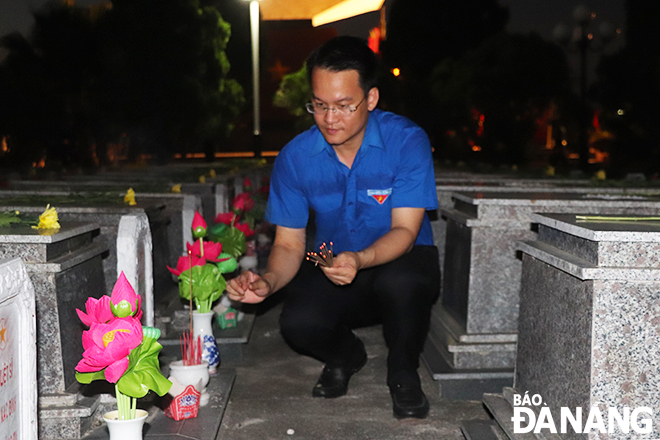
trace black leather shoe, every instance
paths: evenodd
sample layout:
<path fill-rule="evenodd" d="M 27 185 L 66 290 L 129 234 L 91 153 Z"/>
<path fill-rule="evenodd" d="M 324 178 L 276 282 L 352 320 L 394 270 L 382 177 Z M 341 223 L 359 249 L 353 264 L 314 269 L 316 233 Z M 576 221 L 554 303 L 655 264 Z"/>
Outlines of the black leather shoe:
<path fill-rule="evenodd" d="M 425 395 L 419 386 L 395 386 L 390 389 L 393 403 L 393 411 L 394 415 L 397 419 L 408 418 L 416 418 L 423 419 L 429 414 L 429 403 Z"/>
<path fill-rule="evenodd" d="M 364 346 L 360 340 L 356 338 L 360 346 L 360 350 L 356 356 L 345 366 L 335 366 L 325 365 L 323 371 L 314 388 L 312 393 L 313 397 L 335 398 L 346 394 L 348 389 L 348 384 L 351 376 L 359 371 L 367 362 L 367 355 Z"/>

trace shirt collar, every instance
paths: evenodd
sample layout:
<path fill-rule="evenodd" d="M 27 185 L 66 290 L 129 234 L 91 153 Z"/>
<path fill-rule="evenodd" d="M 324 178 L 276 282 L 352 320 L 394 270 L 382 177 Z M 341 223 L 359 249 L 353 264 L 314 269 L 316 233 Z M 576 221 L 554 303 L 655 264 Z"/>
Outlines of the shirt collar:
<path fill-rule="evenodd" d="M 366 149 L 362 147 L 372 147 L 387 150 L 382 137 L 379 124 L 381 110 L 376 109 L 370 112 L 364 138 L 358 154 L 363 154 L 365 153 L 360 153 Z M 334 155 L 334 151 L 331 146 L 331 145 L 326 142 L 317 126 L 313 126 L 313 130 L 315 130 L 315 143 L 310 147 L 309 152 L 310 157 L 317 155 L 324 151 L 326 151 L 330 156 Z"/>

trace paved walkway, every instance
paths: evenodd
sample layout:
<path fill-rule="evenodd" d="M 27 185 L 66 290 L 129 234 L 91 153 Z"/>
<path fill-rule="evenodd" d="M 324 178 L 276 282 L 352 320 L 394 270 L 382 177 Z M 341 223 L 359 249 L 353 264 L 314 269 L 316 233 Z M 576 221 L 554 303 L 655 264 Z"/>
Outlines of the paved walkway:
<path fill-rule="evenodd" d="M 314 440 L 331 439 L 335 440 L 370 439 L 387 440 L 402 439 L 465 440 L 459 428 L 463 420 L 490 419 L 481 402 L 471 401 L 448 401 L 438 397 L 437 387 L 424 368 L 420 369 L 424 389 L 431 403 L 431 412 L 425 420 L 408 419 L 399 421 L 392 416 L 391 402 L 386 382 L 386 350 L 379 326 L 357 330 L 364 342 L 368 353 L 368 364 L 351 379 L 348 395 L 335 399 L 319 399 L 311 397 L 311 391 L 323 367 L 319 362 L 296 353 L 288 347 L 279 333 L 277 322 L 281 306 L 277 304 L 269 304 L 257 318 L 249 342 L 244 350 L 244 362 L 235 368 L 236 378 L 216 440 L 256 440 L 277 439 Z"/>

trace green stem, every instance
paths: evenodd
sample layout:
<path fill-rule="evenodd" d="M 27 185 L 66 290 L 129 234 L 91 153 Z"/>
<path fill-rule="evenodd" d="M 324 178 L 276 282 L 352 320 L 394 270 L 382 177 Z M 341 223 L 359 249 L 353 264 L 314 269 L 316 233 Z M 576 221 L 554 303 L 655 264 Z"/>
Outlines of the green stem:
<path fill-rule="evenodd" d="M 115 385 L 116 397 L 117 401 L 118 415 L 120 420 L 125 420 L 135 418 L 135 413 L 136 399 L 124 394 L 119 390 L 118 385 Z"/>

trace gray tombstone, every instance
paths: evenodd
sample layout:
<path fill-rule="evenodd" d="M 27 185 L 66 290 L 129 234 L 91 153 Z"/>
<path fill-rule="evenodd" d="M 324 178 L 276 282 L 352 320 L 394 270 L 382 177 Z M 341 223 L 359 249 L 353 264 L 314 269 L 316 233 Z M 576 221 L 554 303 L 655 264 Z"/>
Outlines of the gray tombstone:
<path fill-rule="evenodd" d="M 540 396 L 544 405 L 530 407 L 538 413 L 543 408 L 550 411 L 558 432 L 553 438 L 569 440 L 603 438 L 614 440 L 655 439 L 660 428 L 658 360 L 660 356 L 660 273 L 658 254 L 660 246 L 660 222 L 582 222 L 568 214 L 532 215 L 532 220 L 539 225 L 538 240 L 518 243 L 518 249 L 523 253 L 518 348 L 513 389 L 506 388 L 502 394 L 485 395 L 483 400 L 512 440 L 529 438 L 519 432 L 515 435 L 511 418 L 516 400 L 516 395 Z M 581 428 L 594 408 L 602 416 L 607 435 L 596 432 L 578 433 L 571 427 L 564 432 L 559 428 L 562 408 L 566 408 L 574 415 L 580 407 L 583 415 Z M 627 408 L 631 413 L 642 408 L 649 408 L 640 416 L 650 420 L 653 432 L 644 434 L 637 431 L 630 420 L 623 423 L 629 432 L 608 417 L 614 408 L 619 414 L 625 414 Z M 547 428 L 540 432 L 550 439 Z"/>
<path fill-rule="evenodd" d="M 24 264 L 20 258 L 0 260 L 0 438 L 9 440 L 24 439 L 38 439 L 37 415 L 37 384 L 35 292 Z"/>
<path fill-rule="evenodd" d="M 146 214 L 123 215 L 118 225 L 117 240 L 117 275 L 123 272 L 136 293 L 142 297 L 143 320 L 146 326 L 154 327 L 154 298 L 153 261 L 152 254 L 153 248 L 151 232 Z"/>

